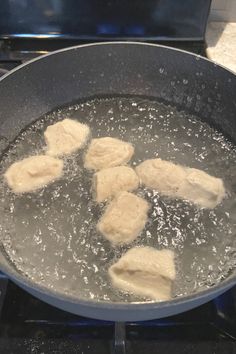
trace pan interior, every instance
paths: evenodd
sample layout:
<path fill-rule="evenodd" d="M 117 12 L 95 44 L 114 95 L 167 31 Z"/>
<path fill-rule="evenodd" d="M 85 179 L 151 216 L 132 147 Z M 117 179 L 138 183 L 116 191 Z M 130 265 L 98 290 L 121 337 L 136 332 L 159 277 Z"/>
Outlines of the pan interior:
<path fill-rule="evenodd" d="M 236 167 L 236 147 L 221 134 L 199 119 L 162 102 L 138 97 L 115 97 L 94 99 L 58 109 L 41 118 L 23 131 L 9 147 L 8 151 L 3 155 L 1 163 L 0 201 L 0 221 L 2 248 L 9 262 L 21 273 L 35 282 L 62 293 L 66 293 L 79 298 L 107 301 L 136 301 L 141 299 L 134 296 L 121 293 L 111 287 L 107 274 L 108 267 L 130 248 L 139 245 L 149 245 L 158 249 L 169 248 L 175 250 L 178 275 L 173 288 L 173 297 L 193 294 L 201 290 L 215 285 L 235 272 L 236 262 L 236 236 L 235 232 L 236 216 Z M 44 153 L 45 145 L 43 133 L 47 126 L 66 117 L 73 118 L 90 126 L 93 137 L 113 136 L 130 142 L 135 145 L 135 154 L 131 162 L 132 167 L 148 158 L 157 157 L 200 169 L 223 179 L 228 193 L 227 198 L 213 210 L 199 209 L 186 201 L 169 199 L 147 189 L 140 188 L 137 193 L 147 199 L 152 205 L 147 226 L 138 239 L 129 246 L 114 248 L 96 232 L 96 224 L 104 209 L 105 204 L 97 205 L 93 202 L 91 192 L 91 181 L 92 173 L 83 169 L 83 158 L 84 150 L 65 159 L 65 172 L 62 179 L 37 192 L 17 196 L 12 193 L 4 182 L 3 175 L 8 166 L 14 162 L 30 155 Z"/>

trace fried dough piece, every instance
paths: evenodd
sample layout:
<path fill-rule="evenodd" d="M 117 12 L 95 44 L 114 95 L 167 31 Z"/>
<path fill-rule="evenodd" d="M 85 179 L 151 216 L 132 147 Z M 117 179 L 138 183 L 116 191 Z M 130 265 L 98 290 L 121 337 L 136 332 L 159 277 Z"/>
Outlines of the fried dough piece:
<path fill-rule="evenodd" d="M 94 174 L 93 179 L 93 188 L 95 200 L 99 203 L 111 197 L 114 197 L 118 193 L 124 191 L 131 191 L 137 189 L 139 185 L 139 179 L 137 175 L 133 169 L 127 166 L 118 166 L 104 169 L 103 169 Z"/>
<path fill-rule="evenodd" d="M 151 247 L 135 247 L 126 252 L 118 261 L 109 268 L 108 272 L 112 282 L 113 286 L 121 290 L 129 292 L 139 296 L 146 297 L 158 301 L 163 301 L 171 299 L 171 292 L 172 284 L 176 276 L 174 260 L 174 252 L 170 250 L 157 250 Z"/>
<path fill-rule="evenodd" d="M 14 193 L 19 194 L 34 191 L 52 182 L 61 177 L 63 170 L 63 161 L 59 159 L 50 156 L 42 155 L 35 156 L 29 157 L 22 160 L 14 163 L 9 167 L 4 176 L 9 186 L 13 191 Z"/>
<path fill-rule="evenodd" d="M 149 209 L 149 205 L 147 201 L 131 193 L 127 192 L 121 192 L 107 207 L 97 226 L 98 231 L 107 239 L 114 245 L 128 244 L 134 240 L 141 232 L 145 226 L 147 219 L 147 214 Z"/>
<path fill-rule="evenodd" d="M 225 188 L 222 179 L 214 177 L 201 170 L 182 166 L 166 161 L 159 159 L 151 159 L 143 162 L 138 166 L 136 167 L 136 171 L 142 183 L 149 188 L 157 190 L 160 194 L 175 198 L 180 198 L 185 199 L 201 207 L 210 208 L 214 208 L 221 202 L 225 195 Z"/>
<path fill-rule="evenodd" d="M 130 160 L 134 152 L 134 147 L 129 143 L 115 138 L 107 137 L 99 138 L 92 140 L 87 152 L 85 156 L 85 168 L 89 169 L 100 170 L 106 168 L 113 167 L 125 164 Z"/>

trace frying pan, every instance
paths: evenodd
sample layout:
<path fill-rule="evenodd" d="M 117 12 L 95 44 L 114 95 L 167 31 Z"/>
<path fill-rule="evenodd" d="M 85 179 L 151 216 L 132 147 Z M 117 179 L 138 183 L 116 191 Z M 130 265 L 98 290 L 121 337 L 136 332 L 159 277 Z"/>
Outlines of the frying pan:
<path fill-rule="evenodd" d="M 150 97 L 157 100 L 161 100 L 197 116 L 222 133 L 234 143 L 236 139 L 236 78 L 233 73 L 218 65 L 202 57 L 182 51 L 158 45 L 130 42 L 115 42 L 84 45 L 60 50 L 31 61 L 16 68 L 0 79 L 0 123 L 1 151 L 4 152 L 10 142 L 14 140 L 23 129 L 38 118 L 60 106 L 81 100 L 86 100 L 92 97 L 107 96 L 130 96 Z M 73 293 L 63 290 L 63 282 L 60 288 L 55 287 L 49 287 L 47 283 L 36 282 L 24 273 L 24 267 L 19 270 L 14 265 L 1 247 L 0 258 L 0 269 L 22 288 L 45 302 L 67 311 L 89 317 L 100 319 L 120 321 L 145 320 L 173 315 L 191 309 L 204 303 L 224 292 L 236 283 L 236 272 L 233 268 L 231 273 L 217 284 L 208 288 L 199 289 L 194 293 L 181 296 L 165 302 L 143 301 L 110 301 L 81 296 L 80 291 Z M 78 289 L 81 281 L 78 277 Z M 184 82 L 183 78 L 187 79 L 188 84 Z"/>

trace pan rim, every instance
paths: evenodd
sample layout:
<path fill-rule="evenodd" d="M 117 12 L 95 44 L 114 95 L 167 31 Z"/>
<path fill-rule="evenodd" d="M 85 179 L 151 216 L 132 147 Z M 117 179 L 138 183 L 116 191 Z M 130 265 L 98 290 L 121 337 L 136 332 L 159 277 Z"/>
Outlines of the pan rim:
<path fill-rule="evenodd" d="M 10 277 L 8 278 L 18 285 L 28 288 L 32 289 L 38 293 L 57 299 L 61 301 L 66 301 L 71 304 L 84 306 L 85 307 L 89 307 L 112 310 L 127 310 L 125 309 L 134 310 L 143 310 L 171 308 L 176 307 L 183 304 L 188 304 L 192 303 L 196 300 L 204 299 L 205 297 L 207 300 L 210 295 L 217 295 L 226 291 L 235 285 L 236 285 L 236 275 L 224 280 L 218 284 L 209 288 L 200 291 L 189 295 L 185 295 L 174 298 L 167 301 L 160 301 L 160 302 L 152 300 L 146 301 L 135 301 L 131 302 L 117 301 L 94 299 L 87 299 L 80 297 L 77 298 L 76 295 L 65 294 L 61 291 L 52 288 L 48 288 L 46 285 L 33 282 L 30 278 L 28 278 L 22 274 L 20 272 L 16 275 L 12 273 L 1 263 L 0 270 L 6 275 Z"/>
<path fill-rule="evenodd" d="M 0 266 L 1 270 L 13 281 L 18 284 L 21 284 L 27 288 L 31 288 L 39 293 L 64 301 L 68 301 L 69 303 L 84 306 L 104 309 L 117 310 L 124 310 L 128 309 L 137 310 L 159 309 L 176 307 L 182 304 L 191 303 L 198 299 L 207 299 L 209 295 L 217 294 L 228 289 L 236 284 L 236 274 L 229 277 L 230 278 L 225 279 L 218 284 L 190 295 L 186 295 L 175 298 L 168 301 L 159 302 L 153 301 L 141 301 L 133 302 L 111 301 L 88 299 L 82 298 L 75 295 L 66 294 L 59 290 L 48 288 L 45 284 L 34 283 L 31 279 L 17 271 L 16 275 L 11 272 L 12 266 L 8 261 L 9 269 L 2 264 Z M 183 50 L 159 44 L 141 42 L 131 41 L 108 41 L 106 42 L 100 42 L 77 45 L 61 49 L 51 52 L 30 60 L 29 61 L 18 66 L 7 73 L 0 78 L 0 83 L 9 76 L 29 65 L 39 60 L 43 60 L 49 56 L 62 53 L 63 52 L 76 50 L 80 48 L 92 47 L 104 45 L 136 45 L 163 48 L 164 50 L 180 52 L 193 57 L 197 60 L 203 60 L 208 62 L 216 68 L 219 67 L 227 71 L 235 77 L 236 73 L 220 64 L 202 56 Z"/>
<path fill-rule="evenodd" d="M 138 41 L 105 41 L 103 42 L 99 42 L 83 44 L 68 47 L 56 50 L 46 54 L 41 55 L 26 62 L 14 68 L 5 74 L 0 78 L 0 82 L 10 75 L 26 66 L 39 60 L 42 60 L 52 55 L 58 54 L 64 52 L 74 50 L 81 48 L 91 47 L 107 45 L 135 45 L 155 47 L 162 48 L 167 50 L 179 52 L 184 53 L 193 57 L 197 60 L 201 59 L 208 62 L 212 64 L 216 67 L 220 67 L 230 73 L 234 76 L 236 76 L 236 73 L 232 70 L 223 65 L 216 62 L 201 55 L 197 54 L 181 49 L 169 46 L 164 45 Z"/>

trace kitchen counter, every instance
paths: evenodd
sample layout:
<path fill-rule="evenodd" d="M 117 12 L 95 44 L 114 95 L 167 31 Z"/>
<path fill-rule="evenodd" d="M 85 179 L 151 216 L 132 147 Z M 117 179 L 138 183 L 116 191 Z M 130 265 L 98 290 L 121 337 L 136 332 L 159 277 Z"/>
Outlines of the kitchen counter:
<path fill-rule="evenodd" d="M 208 58 L 222 65 L 235 72 L 236 72 L 236 23 L 216 22 L 210 22 L 207 27 L 206 35 L 207 53 Z"/>

